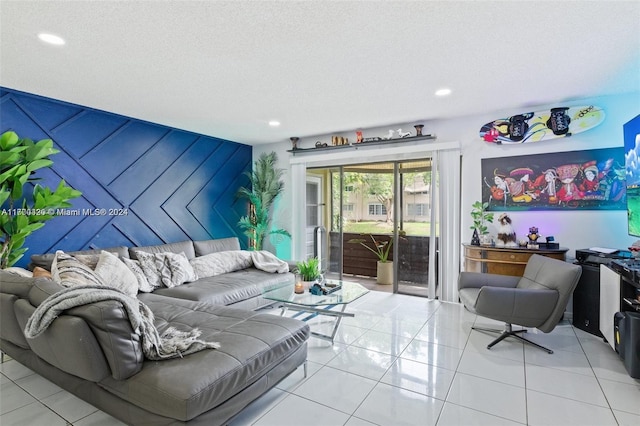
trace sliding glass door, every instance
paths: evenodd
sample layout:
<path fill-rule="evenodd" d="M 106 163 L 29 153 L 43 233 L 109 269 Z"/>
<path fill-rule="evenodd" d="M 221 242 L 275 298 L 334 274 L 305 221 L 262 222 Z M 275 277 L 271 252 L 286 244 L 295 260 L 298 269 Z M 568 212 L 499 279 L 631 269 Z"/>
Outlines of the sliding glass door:
<path fill-rule="evenodd" d="M 417 160 L 359 164 L 318 169 L 308 169 L 308 175 L 325 175 L 331 182 L 326 188 L 325 200 L 330 200 L 330 213 L 328 234 L 329 258 L 328 275 L 338 278 L 363 282 L 376 289 L 390 290 L 400 293 L 429 296 L 429 267 L 435 268 L 436 262 L 430 259 L 438 246 L 432 243 L 432 222 L 438 218 L 432 206 L 432 185 L 431 158 Z M 435 273 L 431 280 L 434 286 L 437 281 Z M 431 295 L 435 295 L 435 289 L 431 289 Z"/>

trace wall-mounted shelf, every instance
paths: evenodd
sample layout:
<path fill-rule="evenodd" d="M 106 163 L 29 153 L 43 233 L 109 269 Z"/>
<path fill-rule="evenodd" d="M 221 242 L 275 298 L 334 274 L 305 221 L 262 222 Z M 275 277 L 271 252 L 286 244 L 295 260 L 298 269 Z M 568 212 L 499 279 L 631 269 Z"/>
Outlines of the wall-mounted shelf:
<path fill-rule="evenodd" d="M 422 136 L 418 136 L 385 140 L 375 141 L 356 143 L 352 143 L 348 145 L 341 145 L 321 147 L 304 148 L 300 148 L 293 150 L 287 150 L 294 155 L 323 152 L 327 151 L 348 150 L 356 150 L 363 148 L 374 146 L 395 145 L 411 142 L 424 141 L 432 141 L 436 140 L 436 135 L 424 135 Z"/>

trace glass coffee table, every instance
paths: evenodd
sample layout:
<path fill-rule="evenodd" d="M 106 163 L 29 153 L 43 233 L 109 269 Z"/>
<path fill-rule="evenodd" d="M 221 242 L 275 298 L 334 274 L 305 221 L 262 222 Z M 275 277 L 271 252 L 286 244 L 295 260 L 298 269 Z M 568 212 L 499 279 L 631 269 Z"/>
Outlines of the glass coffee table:
<path fill-rule="evenodd" d="M 355 317 L 354 313 L 345 312 L 347 305 L 369 292 L 366 288 L 359 284 L 354 282 L 327 279 L 325 283 L 330 284 L 341 285 L 340 289 L 332 293 L 324 295 L 313 295 L 307 290 L 302 294 L 296 294 L 294 291 L 294 285 L 289 285 L 284 287 L 273 289 L 265 289 L 261 295 L 266 299 L 279 302 L 282 309 L 281 315 L 284 315 L 287 310 L 291 310 L 297 312 L 292 318 L 304 317 L 300 318 L 303 321 L 308 321 L 318 316 L 328 316 L 336 318 L 331 334 L 325 334 L 311 331 L 311 335 L 315 337 L 333 342 L 342 318 L 347 317 Z M 335 306 L 341 306 L 341 309 L 333 310 Z"/>

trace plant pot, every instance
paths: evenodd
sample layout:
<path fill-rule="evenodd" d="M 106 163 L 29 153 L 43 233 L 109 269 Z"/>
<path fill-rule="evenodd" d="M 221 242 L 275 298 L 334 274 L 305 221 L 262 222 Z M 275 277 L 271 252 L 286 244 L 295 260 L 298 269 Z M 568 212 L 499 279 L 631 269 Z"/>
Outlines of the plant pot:
<path fill-rule="evenodd" d="M 318 282 L 316 281 L 318 280 L 315 280 L 311 281 L 302 281 L 304 292 L 308 292 L 311 287 Z"/>
<path fill-rule="evenodd" d="M 385 262 L 377 261 L 377 284 L 385 285 L 389 285 L 393 284 L 393 262 L 387 261 L 389 262 Z"/>

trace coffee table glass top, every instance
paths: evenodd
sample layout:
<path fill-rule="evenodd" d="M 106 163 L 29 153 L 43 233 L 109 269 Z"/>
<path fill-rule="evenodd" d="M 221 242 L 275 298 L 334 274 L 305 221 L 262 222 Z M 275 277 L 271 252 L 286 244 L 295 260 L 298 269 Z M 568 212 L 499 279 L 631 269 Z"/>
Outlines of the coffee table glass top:
<path fill-rule="evenodd" d="M 355 300 L 370 291 L 358 283 L 339 280 L 326 279 L 326 283 L 342 285 L 341 289 L 326 295 L 313 295 L 307 290 L 302 294 L 295 294 L 293 284 L 275 289 L 264 289 L 262 295 L 265 299 L 281 302 L 289 303 L 302 306 L 311 306 L 309 307 L 330 305 L 347 304 Z"/>

